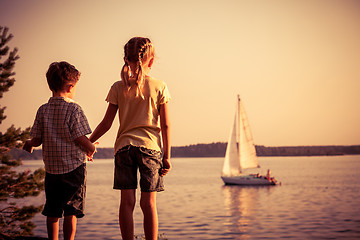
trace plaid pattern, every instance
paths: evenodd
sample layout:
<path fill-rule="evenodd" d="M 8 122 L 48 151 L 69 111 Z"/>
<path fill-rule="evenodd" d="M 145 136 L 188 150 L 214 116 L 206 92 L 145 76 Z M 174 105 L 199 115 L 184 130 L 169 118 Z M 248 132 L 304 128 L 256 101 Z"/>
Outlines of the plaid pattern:
<path fill-rule="evenodd" d="M 31 132 L 31 138 L 42 138 L 43 159 L 46 172 L 53 174 L 62 174 L 67 173 L 75 169 L 86 161 L 86 155 L 74 141 L 76 138 L 92 133 L 87 120 L 80 106 L 71 99 L 60 97 L 51 97 L 49 102 L 41 106 L 38 110 Z"/>

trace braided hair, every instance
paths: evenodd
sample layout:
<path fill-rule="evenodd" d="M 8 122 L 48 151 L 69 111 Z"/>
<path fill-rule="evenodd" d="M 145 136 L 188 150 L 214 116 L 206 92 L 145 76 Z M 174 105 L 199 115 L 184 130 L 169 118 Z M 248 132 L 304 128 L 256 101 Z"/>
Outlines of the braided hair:
<path fill-rule="evenodd" d="M 130 39 L 124 47 L 124 60 L 125 62 L 122 68 L 121 73 L 121 78 L 124 82 L 126 87 L 125 89 L 126 93 L 132 88 L 131 84 L 129 80 L 130 77 L 135 79 L 136 91 L 136 97 L 140 96 L 144 98 L 142 91 L 144 79 L 144 74 L 142 65 L 144 60 L 146 60 L 154 54 L 154 49 L 150 39 L 141 37 L 135 37 Z M 133 67 L 135 64 L 135 69 L 131 69 L 130 64 L 131 62 Z"/>

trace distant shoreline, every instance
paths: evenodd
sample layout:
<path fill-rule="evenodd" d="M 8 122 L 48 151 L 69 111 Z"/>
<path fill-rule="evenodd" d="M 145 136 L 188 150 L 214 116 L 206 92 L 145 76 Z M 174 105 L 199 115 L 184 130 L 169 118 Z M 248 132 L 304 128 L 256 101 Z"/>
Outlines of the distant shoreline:
<path fill-rule="evenodd" d="M 266 157 L 283 156 L 327 156 L 350 155 L 360 155 L 360 145 L 339 146 L 335 145 L 331 146 L 279 146 L 275 147 L 259 145 L 256 145 L 256 151 L 258 156 Z M 184 146 L 174 146 L 171 150 L 171 158 L 186 158 L 209 157 L 224 157 L 226 149 L 227 143 L 221 142 L 215 142 L 217 143 L 201 144 L 196 144 Z M 10 153 L 12 157 L 16 159 L 31 160 L 42 159 L 42 150 L 36 150 L 31 154 L 20 149 L 12 149 Z M 114 155 L 113 148 L 98 148 L 94 158 L 97 159 L 102 159 L 113 158 Z"/>

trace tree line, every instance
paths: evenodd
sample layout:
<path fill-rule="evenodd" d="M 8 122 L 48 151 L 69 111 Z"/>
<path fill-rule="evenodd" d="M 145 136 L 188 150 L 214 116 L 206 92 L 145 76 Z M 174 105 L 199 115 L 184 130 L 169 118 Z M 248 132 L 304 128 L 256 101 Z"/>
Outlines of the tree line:
<path fill-rule="evenodd" d="M 275 147 L 259 145 L 255 146 L 258 157 L 259 156 L 324 156 L 347 155 L 355 155 L 360 154 L 360 145 L 342 146 L 279 146 Z M 171 148 L 171 155 L 173 158 L 200 157 L 224 157 L 226 151 L 227 143 L 223 142 L 214 142 L 216 143 L 202 144 L 196 144 L 184 146 L 175 146 Z M 42 159 L 42 154 L 41 149 L 35 151 L 31 154 L 28 153 L 19 149 L 13 149 L 11 152 L 12 157 L 16 159 L 33 160 L 38 159 Z M 108 159 L 114 157 L 114 152 L 113 148 L 98 148 L 94 158 L 97 159 Z"/>

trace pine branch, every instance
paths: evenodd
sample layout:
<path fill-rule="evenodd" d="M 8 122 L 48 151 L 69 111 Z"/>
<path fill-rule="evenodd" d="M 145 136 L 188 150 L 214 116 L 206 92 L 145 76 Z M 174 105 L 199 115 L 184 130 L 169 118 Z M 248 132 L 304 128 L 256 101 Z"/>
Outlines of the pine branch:
<path fill-rule="evenodd" d="M 6 130 L 5 134 L 4 134 L 0 132 L 0 145 L 1 147 L 12 148 L 18 148 L 22 147 L 23 142 L 29 138 L 30 130 L 30 128 L 26 128 L 25 130 L 21 130 L 21 128 L 15 128 L 13 124 L 11 127 Z"/>
<path fill-rule="evenodd" d="M 11 86 L 13 86 L 15 79 L 11 77 L 14 76 L 16 72 L 12 72 L 15 65 L 16 60 L 20 59 L 19 58 L 17 54 L 18 51 L 16 47 L 9 53 L 10 48 L 6 45 L 13 37 L 12 33 L 8 35 L 8 30 L 10 30 L 6 27 L 2 27 L 0 26 L 0 59 L 1 61 L 2 57 L 6 57 L 7 56 L 6 60 L 2 63 L 0 62 L 0 98 L 2 98 L 4 92 L 7 92 Z"/>
<path fill-rule="evenodd" d="M 29 138 L 30 127 L 24 130 L 16 128 L 12 125 L 5 133 L 0 132 L 0 201 L 6 202 L 0 206 L 9 206 L 0 210 L 0 240 L 6 236 L 10 237 L 17 236 L 32 235 L 32 231 L 35 226 L 30 220 L 37 213 L 41 210 L 42 206 L 26 206 L 20 207 L 6 201 L 13 198 L 23 198 L 29 196 L 37 196 L 44 188 L 43 180 L 45 175 L 44 169 L 40 169 L 31 174 L 30 171 L 18 172 L 11 169 L 22 164 L 20 160 L 10 158 L 9 151 L 14 148 L 18 148 L 22 147 L 24 141 Z M 15 81 L 13 77 L 16 73 L 13 71 L 16 61 L 20 58 L 17 54 L 18 51 L 16 47 L 11 51 L 7 44 L 13 38 L 13 34 L 8 34 L 8 28 L 0 26 L 0 60 L 6 56 L 5 62 L 0 62 L 0 99 L 3 95 L 3 93 L 8 91 Z M 5 107 L 0 107 L 0 125 L 6 117 L 4 114 Z"/>

